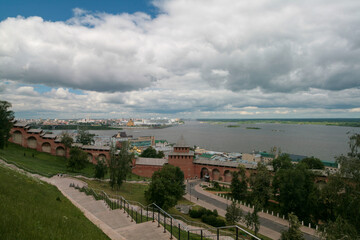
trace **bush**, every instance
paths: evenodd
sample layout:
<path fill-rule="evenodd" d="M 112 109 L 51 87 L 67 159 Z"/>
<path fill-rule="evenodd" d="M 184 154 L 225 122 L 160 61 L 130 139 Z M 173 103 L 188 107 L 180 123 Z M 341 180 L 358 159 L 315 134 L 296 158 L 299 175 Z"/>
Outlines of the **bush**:
<path fill-rule="evenodd" d="M 198 209 L 191 209 L 189 212 L 190 217 L 195 218 L 201 218 L 204 214 L 206 211 L 206 209 L 202 207 Z"/>
<path fill-rule="evenodd" d="M 217 217 L 218 215 L 218 213 L 216 209 L 213 211 L 207 209 L 202 207 L 198 208 L 200 209 L 191 209 L 189 212 L 190 217 L 195 218 L 200 218 L 204 215 L 213 216 Z"/>
<path fill-rule="evenodd" d="M 215 209 L 212 211 L 201 207 L 198 209 L 191 209 L 189 212 L 190 217 L 195 218 L 201 218 L 202 222 L 203 222 L 215 227 L 225 226 L 226 224 L 226 222 L 222 219 L 218 217 L 218 213 L 216 209 Z"/>
<path fill-rule="evenodd" d="M 221 189 L 221 188 L 218 182 L 213 182 L 213 185 L 215 189 Z"/>
<path fill-rule="evenodd" d="M 217 227 L 221 227 L 226 225 L 226 222 L 222 219 L 213 215 L 203 215 L 201 219 L 202 219 L 203 222 L 212 226 Z"/>
<path fill-rule="evenodd" d="M 216 209 L 213 210 L 213 215 L 217 217 L 218 215 L 218 213 Z"/>

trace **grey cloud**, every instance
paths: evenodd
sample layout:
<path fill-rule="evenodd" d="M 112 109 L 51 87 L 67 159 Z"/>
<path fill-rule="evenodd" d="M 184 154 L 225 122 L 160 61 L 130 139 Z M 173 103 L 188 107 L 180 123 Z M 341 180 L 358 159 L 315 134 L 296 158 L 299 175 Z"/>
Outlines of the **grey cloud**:
<path fill-rule="evenodd" d="M 154 19 L 143 13 L 112 15 L 104 13 L 93 13 L 78 9 L 74 10 L 75 16 L 66 22 L 44 22 L 40 17 L 22 18 L 10 18 L 0 23 L 0 70 L 3 77 L 28 83 L 40 83 L 55 87 L 66 87 L 103 92 L 132 91 L 152 86 L 154 82 L 166 79 L 170 76 L 182 76 L 191 71 L 201 73 L 202 80 L 207 82 L 211 88 L 225 87 L 235 92 L 259 88 L 272 92 L 295 92 L 315 88 L 331 90 L 339 90 L 359 87 L 360 43 L 360 34 L 358 29 L 360 18 L 356 13 L 360 6 L 357 1 L 348 0 L 339 2 L 333 1 L 259 1 L 255 3 L 248 1 L 227 0 L 223 2 L 194 1 L 155 1 L 161 13 Z M 211 75 L 212 69 L 221 69 L 229 73 L 228 77 Z"/>

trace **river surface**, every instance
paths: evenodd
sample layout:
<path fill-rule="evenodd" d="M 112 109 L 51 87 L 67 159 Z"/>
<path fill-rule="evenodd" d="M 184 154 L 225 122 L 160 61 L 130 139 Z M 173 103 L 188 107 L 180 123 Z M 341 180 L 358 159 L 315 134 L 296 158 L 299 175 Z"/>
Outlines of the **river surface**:
<path fill-rule="evenodd" d="M 326 161 L 335 161 L 335 156 L 348 153 L 348 139 L 351 134 L 356 133 L 360 133 L 360 128 L 350 127 L 315 125 L 284 124 L 266 123 L 242 124 L 241 127 L 233 128 L 225 127 L 232 123 L 218 124 L 203 123 L 198 121 L 186 121 L 185 124 L 177 126 L 161 129 L 125 129 L 119 131 L 126 131 L 127 134 L 135 137 L 144 136 L 155 136 L 156 140 L 164 139 L 171 143 L 176 143 L 182 134 L 187 142 L 191 147 L 195 145 L 208 150 L 227 152 L 251 152 L 255 150 L 265 151 L 269 152 L 272 146 L 280 147 L 282 152 L 308 156 L 314 156 Z M 106 136 L 110 137 L 118 132 L 118 130 L 92 130 L 90 132 L 100 136 Z M 246 129 L 246 127 L 256 127 L 261 129 Z"/>

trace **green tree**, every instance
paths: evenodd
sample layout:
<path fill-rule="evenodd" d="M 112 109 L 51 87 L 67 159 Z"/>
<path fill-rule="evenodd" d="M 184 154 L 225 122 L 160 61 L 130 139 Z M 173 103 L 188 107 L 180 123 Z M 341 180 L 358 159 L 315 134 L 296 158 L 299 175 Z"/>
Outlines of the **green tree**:
<path fill-rule="evenodd" d="M 10 131 L 13 125 L 12 121 L 14 118 L 14 112 L 8 109 L 11 108 L 11 104 L 9 102 L 5 101 L 0 101 L 0 149 L 4 149 L 5 146 L 7 146 L 8 140 L 10 137 L 11 136 Z"/>
<path fill-rule="evenodd" d="M 274 167 L 274 172 L 276 172 L 281 169 L 289 169 L 293 168 L 293 165 L 290 158 L 288 154 L 283 154 L 281 155 L 280 155 L 272 161 L 273 169 Z"/>
<path fill-rule="evenodd" d="M 242 210 L 238 207 L 237 208 L 236 202 L 233 201 L 231 205 L 227 206 L 226 211 L 225 217 L 227 222 L 231 225 L 233 225 L 235 224 L 242 219 L 243 215 L 243 214 Z"/>
<path fill-rule="evenodd" d="M 341 166 L 337 174 L 330 176 L 328 184 L 325 185 L 321 192 L 319 208 L 320 214 L 319 218 L 328 223 L 336 222 L 338 218 L 343 220 L 348 224 L 353 226 L 357 230 L 357 234 L 360 235 L 360 212 L 360 156 L 359 152 L 360 146 L 360 134 L 355 134 L 349 137 L 349 143 L 350 151 L 346 156 L 342 155 L 337 158 L 337 163 Z"/>
<path fill-rule="evenodd" d="M 309 169 L 324 169 L 324 165 L 321 161 L 320 159 L 313 157 L 309 157 L 302 159 L 299 163 L 299 164 L 303 164 Z"/>
<path fill-rule="evenodd" d="M 241 165 L 239 167 L 239 171 L 237 172 L 233 172 L 232 175 L 232 179 L 230 187 L 232 196 L 235 200 L 239 200 L 244 199 L 247 193 L 247 181 L 245 173 L 246 172 L 245 168 Z"/>
<path fill-rule="evenodd" d="M 140 157 L 149 158 L 162 158 L 164 157 L 164 153 L 161 151 L 157 152 L 155 149 L 150 146 L 141 153 Z"/>
<path fill-rule="evenodd" d="M 156 203 L 160 207 L 166 210 L 176 205 L 177 201 L 184 195 L 185 191 L 184 178 L 184 174 L 179 167 L 175 167 L 171 165 L 165 165 L 163 168 L 155 172 L 152 176 L 151 182 L 147 191 L 145 191 L 145 197 L 148 203 Z"/>
<path fill-rule="evenodd" d="M 65 149 L 65 156 L 68 157 L 68 149 L 70 149 L 72 145 L 73 141 L 73 139 L 70 135 L 69 133 L 64 131 L 60 136 L 61 140 L 61 143 L 64 145 Z"/>
<path fill-rule="evenodd" d="M 92 134 L 84 128 L 80 128 L 76 137 L 76 142 L 78 143 L 82 143 L 84 145 L 90 145 L 95 143 L 94 138 L 95 134 Z"/>
<path fill-rule="evenodd" d="M 259 203 L 262 207 L 266 205 L 267 205 L 269 198 L 270 200 L 271 190 L 271 174 L 263 163 L 258 163 L 257 169 L 257 173 L 256 174 L 251 176 L 250 181 L 250 185 L 252 190 L 251 194 L 254 201 Z"/>
<path fill-rule="evenodd" d="M 109 173 L 110 171 L 110 185 L 113 189 L 115 187 L 120 188 L 122 184 L 126 179 L 127 175 L 131 172 L 132 161 L 134 157 L 134 154 L 129 152 L 129 148 L 130 146 L 129 142 L 123 142 L 121 145 L 121 149 L 119 153 L 117 155 L 114 147 L 111 147 L 110 154 Z"/>
<path fill-rule="evenodd" d="M 293 212 L 303 220 L 310 220 L 310 217 L 313 213 L 317 207 L 318 200 L 318 196 L 319 192 L 314 183 L 314 174 L 302 165 L 298 165 L 294 168 L 288 169 L 281 169 L 277 171 L 273 181 L 273 187 L 279 203 L 281 210 L 281 214 L 287 214 Z"/>
<path fill-rule="evenodd" d="M 106 163 L 102 160 L 97 159 L 97 165 L 96 163 L 95 168 L 94 177 L 98 179 L 103 179 L 105 176 L 107 172 L 107 167 Z"/>
<path fill-rule="evenodd" d="M 336 240 L 340 239 L 345 240 L 360 239 L 360 237 L 357 233 L 355 226 L 354 226 L 340 216 L 338 216 L 335 222 L 329 221 L 323 228 L 326 230 L 321 232 L 321 239 L 332 240 Z"/>
<path fill-rule="evenodd" d="M 290 213 L 288 217 L 289 217 L 289 229 L 286 231 L 282 232 L 281 236 L 281 240 L 304 240 L 304 238 L 302 233 L 300 230 L 300 224 L 296 215 Z"/>
<path fill-rule="evenodd" d="M 260 223 L 258 213 L 260 210 L 260 205 L 257 203 L 255 203 L 253 212 L 250 213 L 249 211 L 247 214 L 244 218 L 246 226 L 249 228 L 250 227 L 254 232 L 256 236 L 260 228 Z"/>
<path fill-rule="evenodd" d="M 77 147 L 72 147 L 70 150 L 70 157 L 68 160 L 67 167 L 74 171 L 75 170 L 80 170 L 84 168 L 85 168 L 87 162 L 87 153 L 85 152 L 81 149 Z"/>

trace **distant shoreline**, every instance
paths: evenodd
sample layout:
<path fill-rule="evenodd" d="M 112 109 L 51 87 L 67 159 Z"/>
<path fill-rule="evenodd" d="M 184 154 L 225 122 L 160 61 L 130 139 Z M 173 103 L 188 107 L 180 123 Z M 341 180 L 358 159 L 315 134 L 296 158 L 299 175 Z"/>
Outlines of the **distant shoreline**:
<path fill-rule="evenodd" d="M 211 124 L 226 124 L 230 123 L 241 124 L 250 124 L 263 123 L 284 124 L 288 124 L 311 125 L 316 125 L 335 126 L 356 127 L 360 127 L 360 119 L 197 119 L 197 121 L 210 123 Z M 237 125 L 227 125 L 231 127 L 235 127 Z"/>

